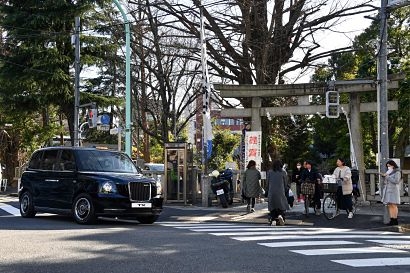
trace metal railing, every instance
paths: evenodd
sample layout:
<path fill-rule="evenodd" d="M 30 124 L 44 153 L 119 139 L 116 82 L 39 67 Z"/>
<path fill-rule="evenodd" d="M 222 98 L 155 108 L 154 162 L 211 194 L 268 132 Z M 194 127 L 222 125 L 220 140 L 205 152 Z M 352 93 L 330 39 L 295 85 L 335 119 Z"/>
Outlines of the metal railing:
<path fill-rule="evenodd" d="M 374 202 L 381 201 L 381 197 L 379 193 L 380 185 L 379 177 L 377 169 L 365 169 L 365 192 L 367 201 Z M 410 203 L 410 198 L 407 191 L 405 190 L 410 184 L 410 170 L 401 170 L 402 177 L 402 181 L 400 183 L 400 194 L 402 203 Z"/>

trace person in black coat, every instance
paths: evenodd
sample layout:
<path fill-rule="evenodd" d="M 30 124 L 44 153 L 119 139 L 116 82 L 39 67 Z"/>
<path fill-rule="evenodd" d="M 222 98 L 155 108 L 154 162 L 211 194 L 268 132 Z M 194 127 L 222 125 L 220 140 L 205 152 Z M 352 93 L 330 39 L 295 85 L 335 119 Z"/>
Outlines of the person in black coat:
<path fill-rule="evenodd" d="M 295 183 L 296 185 L 296 195 L 298 203 L 300 202 L 302 198 L 301 191 L 301 174 L 303 171 L 302 165 L 301 162 L 297 162 L 296 167 L 297 168 L 293 170 L 292 175 L 292 183 Z"/>
<path fill-rule="evenodd" d="M 305 169 L 302 171 L 301 176 L 301 183 L 308 181 L 312 182 L 310 183 L 315 183 L 315 192 L 313 197 L 316 210 L 316 215 L 320 215 L 321 213 L 321 199 L 320 201 L 321 195 L 321 186 L 322 178 L 319 172 L 314 168 L 313 169 L 313 164 L 311 160 L 306 160 L 304 166 L 305 164 Z"/>

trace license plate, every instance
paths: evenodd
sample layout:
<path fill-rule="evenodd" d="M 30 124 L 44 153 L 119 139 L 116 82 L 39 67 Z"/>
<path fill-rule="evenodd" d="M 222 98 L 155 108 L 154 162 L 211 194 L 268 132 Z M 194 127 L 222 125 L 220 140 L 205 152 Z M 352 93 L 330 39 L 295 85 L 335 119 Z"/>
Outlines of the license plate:
<path fill-rule="evenodd" d="M 152 207 L 152 203 L 131 203 L 131 207 L 134 208 L 150 208 Z"/>
<path fill-rule="evenodd" d="M 217 195 L 220 195 L 224 194 L 224 190 L 222 189 L 218 190 L 216 192 Z"/>

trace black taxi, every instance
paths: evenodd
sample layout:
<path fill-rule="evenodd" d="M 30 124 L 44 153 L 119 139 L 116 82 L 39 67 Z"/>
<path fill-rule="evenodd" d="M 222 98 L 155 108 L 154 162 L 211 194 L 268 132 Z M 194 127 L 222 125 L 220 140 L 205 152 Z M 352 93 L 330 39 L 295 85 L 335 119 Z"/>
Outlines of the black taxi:
<path fill-rule="evenodd" d="M 162 210 L 163 200 L 161 190 L 161 182 L 143 176 L 138 170 L 128 155 L 117 151 L 78 147 L 49 147 L 36 150 L 31 157 L 26 170 L 22 174 L 19 192 L 20 212 L 22 217 L 34 217 L 37 212 L 47 212 L 71 215 L 78 224 L 92 224 L 99 216 L 125 218 L 133 218 L 144 224 L 152 224 L 157 220 Z"/>

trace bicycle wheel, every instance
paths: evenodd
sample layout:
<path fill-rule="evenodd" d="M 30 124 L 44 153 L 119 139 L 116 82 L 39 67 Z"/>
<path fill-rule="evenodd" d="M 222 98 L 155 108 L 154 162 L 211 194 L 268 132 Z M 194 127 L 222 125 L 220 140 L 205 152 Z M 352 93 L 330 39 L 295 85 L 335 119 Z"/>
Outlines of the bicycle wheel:
<path fill-rule="evenodd" d="M 323 202 L 323 206 L 322 207 L 324 216 L 329 220 L 330 220 L 337 216 L 337 204 L 335 198 L 333 194 L 329 194 L 324 198 Z"/>

